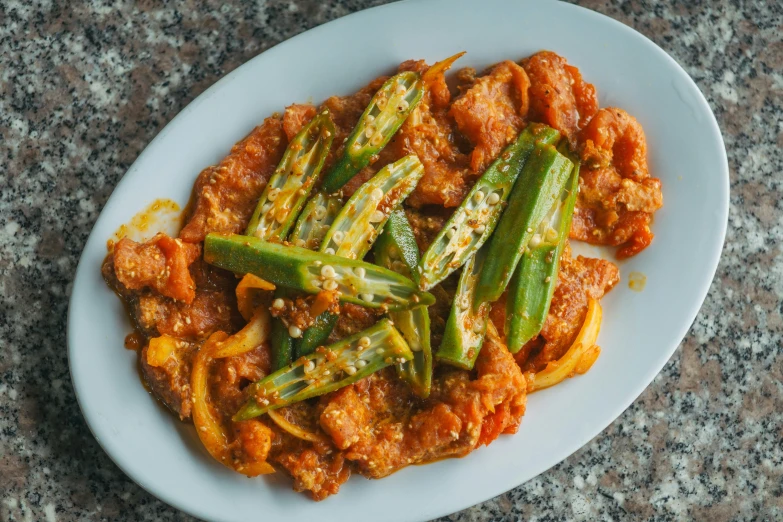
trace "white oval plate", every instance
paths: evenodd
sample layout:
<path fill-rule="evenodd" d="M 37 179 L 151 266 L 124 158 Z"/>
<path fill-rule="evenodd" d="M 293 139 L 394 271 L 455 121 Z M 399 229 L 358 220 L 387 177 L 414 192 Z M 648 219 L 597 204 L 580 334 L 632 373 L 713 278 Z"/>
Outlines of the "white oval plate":
<path fill-rule="evenodd" d="M 143 152 L 114 191 L 90 235 L 78 267 L 69 309 L 68 336 L 71 375 L 82 411 L 99 443 L 122 469 L 141 486 L 168 503 L 201 518 L 219 521 L 270 520 L 423 520 L 454 512 L 509 490 L 555 465 L 594 437 L 625 410 L 658 373 L 687 332 L 706 295 L 718 263 L 727 224 L 728 168 L 722 139 L 713 114 L 693 81 L 668 55 L 644 37 L 620 23 L 585 9 L 556 2 L 429 0 L 393 4 L 351 15 L 307 32 L 263 53 L 216 83 L 178 115 Z M 121 304 L 100 278 L 100 264 L 106 253 L 105 243 L 115 230 L 155 198 L 170 198 L 185 206 L 197 173 L 220 160 L 234 144 L 267 116 L 289 104 L 352 91 L 408 58 L 425 58 L 431 63 L 462 50 L 469 52 L 457 65 L 482 67 L 503 59 L 520 59 L 542 49 L 555 50 L 581 69 L 586 80 L 596 85 L 602 106 L 624 107 L 642 123 L 648 137 L 651 172 L 663 180 L 665 207 L 655 216 L 653 245 L 638 256 L 621 264 L 622 282 L 604 300 L 604 322 L 600 338 L 603 353 L 589 373 L 532 396 L 518 434 L 500 439 L 466 457 L 405 469 L 383 480 L 369 481 L 355 475 L 335 496 L 320 504 L 292 491 L 286 477 L 247 479 L 215 463 L 202 449 L 191 426 L 180 423 L 156 403 L 139 382 L 134 352 L 123 349 L 123 336 L 131 330 Z M 647 286 L 641 293 L 628 290 L 627 277 L 632 270 L 647 275 Z"/>

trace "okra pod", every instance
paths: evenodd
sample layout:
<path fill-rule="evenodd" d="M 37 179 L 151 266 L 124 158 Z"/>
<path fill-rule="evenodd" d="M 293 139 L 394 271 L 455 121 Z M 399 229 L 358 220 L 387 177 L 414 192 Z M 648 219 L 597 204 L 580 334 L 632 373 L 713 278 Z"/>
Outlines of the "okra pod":
<path fill-rule="evenodd" d="M 272 370 L 275 371 L 286 366 L 291 363 L 293 356 L 293 340 L 289 334 L 288 330 L 282 321 L 276 317 L 272 318 L 270 337 L 272 360 L 271 362 Z"/>
<path fill-rule="evenodd" d="M 493 164 L 484 172 L 422 257 L 420 264 L 420 288 L 427 290 L 436 285 L 461 266 L 484 244 L 493 232 L 518 176 L 537 143 L 550 144 L 559 141 L 560 134 L 555 130 L 541 124 L 532 123 L 523 131 L 515 142 L 508 146 Z"/>
<path fill-rule="evenodd" d="M 487 260 L 479 276 L 474 303 L 474 307 L 482 303 L 495 302 L 505 290 L 519 262 L 536 230 L 559 197 L 573 169 L 573 163 L 551 144 L 537 144 L 515 184 L 509 199 L 509 204 L 498 223 L 496 231 L 488 245 Z"/>
<path fill-rule="evenodd" d="M 286 246 L 242 235 L 223 235 L 211 233 L 206 236 L 204 247 L 204 260 L 210 264 L 239 273 L 252 273 L 272 283 L 312 294 L 324 291 L 337 292 L 340 300 L 372 308 L 378 308 L 395 311 L 434 303 L 434 297 L 430 294 L 419 290 L 411 280 L 391 271 L 363 261 L 346 259 L 333 255 L 315 252 L 295 246 Z"/>
<path fill-rule="evenodd" d="M 311 198 L 304 208 L 295 225 L 290 240 L 294 245 L 312 250 L 318 250 L 324 237 L 337 216 L 342 206 L 340 199 L 334 196 L 328 196 L 319 192 Z"/>
<path fill-rule="evenodd" d="M 472 306 L 477 280 L 482 266 L 486 261 L 487 248 L 485 247 L 472 256 L 465 265 L 460 276 L 452 307 L 446 325 L 442 341 L 436 353 L 436 358 L 440 361 L 467 370 L 472 369 L 483 343 L 486 332 L 488 317 L 491 305 L 487 303 L 482 303 L 476 308 Z"/>
<path fill-rule="evenodd" d="M 249 387 L 250 398 L 234 417 L 235 421 L 247 420 L 272 410 L 333 391 L 351 384 L 387 366 L 409 360 L 414 357 L 404 339 L 388 319 L 383 319 L 372 327 L 299 359 Z"/>
<path fill-rule="evenodd" d="M 352 133 L 346 140 L 343 154 L 333 169 L 329 172 L 324 181 L 323 187 L 326 192 L 332 193 L 337 191 L 372 160 L 388 143 L 419 102 L 423 93 L 423 86 L 419 73 L 407 71 L 397 74 L 386 81 L 376 93 L 360 118 Z"/>
<path fill-rule="evenodd" d="M 405 338 L 413 354 L 413 359 L 397 366 L 398 375 L 407 382 L 418 396 L 425 398 L 430 394 L 432 375 L 432 355 L 430 343 L 430 322 L 427 307 L 419 306 L 406 311 L 390 312 L 389 316 Z M 373 249 L 376 264 L 390 269 L 415 281 L 417 269 L 419 253 L 412 229 L 403 210 L 393 211 Z"/>
<path fill-rule="evenodd" d="M 270 179 L 261 196 L 246 230 L 246 235 L 281 242 L 286 238 L 320 173 L 331 146 L 335 132 L 328 109 L 324 109 L 311 120 L 290 142 L 278 167 Z"/>
<path fill-rule="evenodd" d="M 407 155 L 394 163 L 386 166 L 357 190 L 345 204 L 324 238 L 320 248 L 322 252 L 352 259 L 362 259 L 367 253 L 383 228 L 391 212 L 412 192 L 424 173 L 423 166 L 416 155 Z M 309 328 L 297 345 L 300 354 L 308 353 L 324 342 L 336 325 L 338 317 L 330 312 L 325 312 L 317 318 L 316 324 Z"/>
<path fill-rule="evenodd" d="M 325 236 L 320 250 L 325 253 L 333 254 L 351 259 L 362 259 L 369 250 L 388 219 L 391 212 L 413 191 L 424 172 L 423 166 L 416 155 L 408 155 L 391 164 L 387 165 L 357 190 L 346 203 L 336 218 Z"/>
<path fill-rule="evenodd" d="M 512 353 L 518 352 L 522 346 L 539 333 L 547 316 L 557 282 L 561 255 L 568 237 L 579 183 L 579 162 L 573 156 L 569 156 L 574 164 L 574 169 L 562 193 L 549 213 L 539 226 L 528 244 L 529 251 L 522 257 L 509 284 L 506 308 L 506 330 L 507 346 Z M 567 147 L 560 147 L 565 153 Z"/>

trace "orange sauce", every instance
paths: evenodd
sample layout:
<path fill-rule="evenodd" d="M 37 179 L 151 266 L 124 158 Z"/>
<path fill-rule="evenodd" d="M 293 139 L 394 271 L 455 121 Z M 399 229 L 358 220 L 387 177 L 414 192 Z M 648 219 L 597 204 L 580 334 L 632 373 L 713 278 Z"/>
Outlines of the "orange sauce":
<path fill-rule="evenodd" d="M 138 241 L 149 239 L 157 233 L 162 231 L 174 236 L 181 227 L 182 221 L 181 207 L 174 201 L 167 199 L 157 199 L 144 209 L 136 214 L 128 223 L 121 225 L 107 242 L 107 248 L 111 251 L 115 243 L 125 237 Z"/>
<path fill-rule="evenodd" d="M 629 288 L 634 291 L 639 292 L 643 291 L 646 285 L 647 276 L 642 273 L 638 272 L 629 272 L 628 284 Z"/>

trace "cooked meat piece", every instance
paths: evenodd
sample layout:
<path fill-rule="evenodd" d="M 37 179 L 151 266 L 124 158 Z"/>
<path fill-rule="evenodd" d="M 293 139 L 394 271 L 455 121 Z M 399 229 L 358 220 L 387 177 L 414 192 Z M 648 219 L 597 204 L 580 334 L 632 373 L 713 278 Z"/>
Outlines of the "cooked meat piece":
<path fill-rule="evenodd" d="M 192 303 L 188 304 L 173 300 L 152 292 L 143 293 L 131 303 L 133 316 L 141 330 L 152 337 L 158 334 L 180 338 L 197 339 L 204 339 L 216 331 L 221 330 L 229 332 L 234 330 L 232 323 L 232 308 L 235 304 L 233 297 L 221 291 L 205 290 L 197 289 L 195 298 Z"/>
<path fill-rule="evenodd" d="M 649 227 L 653 215 L 663 204 L 660 180 L 649 176 L 646 156 L 647 150 L 645 135 L 640 124 L 623 110 L 615 108 L 601 109 L 580 134 L 578 138 L 583 167 L 580 173 L 580 191 L 577 199 L 570 237 L 595 244 L 619 246 L 616 256 L 621 259 L 633 256 L 648 246 L 654 237 Z"/>
<path fill-rule="evenodd" d="M 258 381 L 270 373 L 271 363 L 270 347 L 267 343 L 246 353 L 217 360 L 213 363 L 212 386 L 213 402 L 220 404 L 220 410 L 226 412 L 236 412 L 245 400 L 244 389 L 248 384 Z"/>
<path fill-rule="evenodd" d="M 190 304 L 195 297 L 195 285 L 188 268 L 200 255 L 200 245 L 186 243 L 179 239 L 174 239 L 163 233 L 159 233 L 150 240 L 141 244 L 126 238 L 121 239 L 115 246 L 113 254 L 116 277 L 129 290 L 139 290 L 148 286 L 161 294 Z"/>
<path fill-rule="evenodd" d="M 328 342 L 332 343 L 370 327 L 376 323 L 382 314 L 381 310 L 367 308 L 357 305 L 349 303 L 342 303 L 340 306 L 340 315 L 333 331 L 329 337 Z"/>
<path fill-rule="evenodd" d="M 566 248 L 562 256 L 557 284 L 549 312 L 539 336 L 526 344 L 515 357 L 525 370 L 541 371 L 549 361 L 560 359 L 571 345 L 579 331 L 586 315 L 589 298 L 599 299 L 615 286 L 619 280 L 619 268 L 609 261 L 580 256 L 571 258 L 570 248 Z"/>
<path fill-rule="evenodd" d="M 193 357 L 198 349 L 198 344 L 182 341 L 177 341 L 175 349 L 162 366 L 151 366 L 148 362 L 147 356 L 149 349 L 149 345 L 144 346 L 140 354 L 140 364 L 142 375 L 149 388 L 155 396 L 182 420 L 190 418 L 192 404 L 191 400 L 190 377 Z"/>
<path fill-rule="evenodd" d="M 300 447 L 291 450 L 287 450 L 273 456 L 273 460 L 279 463 L 294 478 L 294 491 L 310 491 L 313 500 L 322 500 L 339 491 L 340 485 L 347 481 L 350 476 L 350 470 L 342 453 L 329 448 L 316 445 L 311 449 Z"/>
<path fill-rule="evenodd" d="M 584 82 L 578 69 L 569 65 L 564 58 L 550 51 L 541 51 L 521 62 L 530 80 L 530 110 L 529 117 L 531 121 L 544 123 L 560 131 L 570 139 L 594 116 L 598 109 L 598 103 L 595 89 L 592 84 Z"/>
<path fill-rule="evenodd" d="M 241 462 L 254 463 L 267 461 L 275 435 L 273 431 L 262 422 L 256 419 L 249 419 L 251 420 L 233 423 L 235 437 L 233 441 L 230 445 L 234 458 Z"/>
<path fill-rule="evenodd" d="M 492 67 L 486 75 L 476 79 L 472 86 L 453 102 L 450 113 L 454 118 L 460 131 L 468 138 L 475 147 L 470 157 L 470 166 L 474 173 L 481 173 L 491 163 L 504 147 L 514 140 L 524 126 L 528 111 L 528 90 L 530 82 L 523 68 L 511 61 L 504 61 Z"/>
<path fill-rule="evenodd" d="M 320 423 L 322 428 L 332 439 L 337 448 L 342 450 L 359 441 L 362 433 L 368 427 L 373 415 L 369 409 L 355 391 L 353 385 L 337 391 L 332 394 L 326 407 L 320 416 Z"/>
<path fill-rule="evenodd" d="M 476 176 L 471 172 L 467 155 L 461 152 L 455 140 L 457 129 L 455 120 L 449 113 L 451 95 L 445 80 L 444 71 L 440 70 L 430 72 L 430 68 L 423 60 L 404 62 L 399 68 L 406 70 L 414 70 L 421 73 L 425 89 L 422 99 L 401 128 L 392 145 L 400 148 L 400 156 L 416 154 L 424 166 L 424 175 L 413 192 L 406 201 L 406 204 L 417 208 L 426 205 L 441 205 L 447 207 L 455 207 L 461 202 L 471 185 L 470 180 Z"/>
<path fill-rule="evenodd" d="M 312 105 L 308 104 L 294 104 L 286 107 L 283 116 L 283 129 L 289 142 L 299 133 L 299 131 L 315 116 L 317 108 Z"/>
<path fill-rule="evenodd" d="M 234 146 L 229 154 L 216 166 L 209 167 L 203 170 L 196 181 L 194 188 L 194 207 L 187 223 L 178 236 L 187 242 L 196 243 L 202 241 L 208 232 L 233 233 L 242 233 L 268 180 L 281 159 L 287 143 L 281 119 L 277 117 L 269 117 L 245 138 Z"/>
<path fill-rule="evenodd" d="M 442 229 L 448 219 L 449 215 L 437 207 L 425 207 L 418 209 L 406 208 L 405 212 L 413 230 L 416 241 L 420 251 L 424 253 Z"/>

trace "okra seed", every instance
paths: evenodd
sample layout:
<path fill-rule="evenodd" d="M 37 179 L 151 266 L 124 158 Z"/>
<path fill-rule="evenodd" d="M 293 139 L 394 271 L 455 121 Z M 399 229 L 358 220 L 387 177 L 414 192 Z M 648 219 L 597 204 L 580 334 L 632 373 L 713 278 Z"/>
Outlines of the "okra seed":
<path fill-rule="evenodd" d="M 500 200 L 500 196 L 496 193 L 493 192 L 493 193 L 488 196 L 487 201 L 488 205 L 493 205 L 497 204 Z"/>
<path fill-rule="evenodd" d="M 546 236 L 548 240 L 552 241 L 556 239 L 557 237 L 557 233 L 554 229 L 550 228 L 546 231 Z"/>
<path fill-rule="evenodd" d="M 338 245 L 342 244 L 343 241 L 345 236 L 344 232 L 340 231 L 336 231 L 333 235 L 332 237 L 332 241 Z"/>
<path fill-rule="evenodd" d="M 396 260 L 395 260 L 391 265 L 392 270 L 398 273 L 401 273 L 406 267 L 406 266 L 402 261 Z"/>
<path fill-rule="evenodd" d="M 346 373 L 351 376 L 355 374 L 356 374 L 357 371 L 356 367 L 352 366 L 346 366 L 344 369 L 345 373 Z"/>
<path fill-rule="evenodd" d="M 397 111 L 402 112 L 408 109 L 409 108 L 409 104 L 405 99 L 401 100 L 397 106 Z"/>
<path fill-rule="evenodd" d="M 540 245 L 542 240 L 540 234 L 534 234 L 530 240 L 529 245 L 529 246 L 534 248 Z"/>
<path fill-rule="evenodd" d="M 467 295 L 463 295 L 460 299 L 459 303 L 460 307 L 462 310 L 466 310 L 468 308 L 469 304 L 469 298 Z"/>
<path fill-rule="evenodd" d="M 376 130 L 374 126 L 370 125 L 368 125 L 364 133 L 366 138 L 369 139 L 372 137 Z"/>
<path fill-rule="evenodd" d="M 299 247 L 304 248 L 306 247 L 306 241 L 303 239 L 300 238 L 295 241 L 295 245 Z"/>
<path fill-rule="evenodd" d="M 355 362 L 355 367 L 359 368 L 363 368 L 367 363 L 365 360 L 361 359 L 360 359 Z"/>
<path fill-rule="evenodd" d="M 271 188 L 267 196 L 268 201 L 275 201 L 275 200 L 278 196 L 280 192 L 280 188 Z"/>
<path fill-rule="evenodd" d="M 356 275 L 356 276 L 362 279 L 366 276 L 366 270 L 362 267 L 356 267 L 354 271 Z"/>
<path fill-rule="evenodd" d="M 474 333 L 480 333 L 483 331 L 484 325 L 481 321 L 476 321 L 473 326 L 473 329 Z"/>
<path fill-rule="evenodd" d="M 474 232 L 480 235 L 484 233 L 486 229 L 485 225 L 482 224 L 482 225 L 477 226 L 474 230 Z"/>
<path fill-rule="evenodd" d="M 376 350 L 376 354 L 380 355 L 384 353 L 384 350 L 381 348 L 377 348 Z"/>
<path fill-rule="evenodd" d="M 289 214 L 289 209 L 285 207 L 281 207 L 278 211 L 276 215 L 276 219 L 278 223 L 282 224 L 285 221 Z"/>
<path fill-rule="evenodd" d="M 325 255 L 326 254 L 334 255 L 335 254 L 335 250 L 333 248 L 329 247 L 327 247 L 324 251 Z"/>
<path fill-rule="evenodd" d="M 375 120 L 375 116 L 374 116 L 370 114 L 370 115 L 367 116 L 366 121 L 369 125 L 371 123 Z"/>
<path fill-rule="evenodd" d="M 383 110 L 386 106 L 387 105 L 387 101 L 385 97 L 380 97 L 377 102 L 377 105 L 379 109 Z"/>
<path fill-rule="evenodd" d="M 358 342 L 359 346 L 366 347 L 370 346 L 371 342 L 370 338 L 366 336 L 364 336 L 360 338 Z"/>
<path fill-rule="evenodd" d="M 380 146 L 384 139 L 382 133 L 378 132 L 370 139 L 370 144 L 373 146 Z"/>
<path fill-rule="evenodd" d="M 309 372 L 308 373 L 314 370 L 315 366 L 315 364 L 312 360 L 308 360 L 304 365 L 304 368 L 305 372 Z"/>
<path fill-rule="evenodd" d="M 530 227 L 527 228 L 527 233 L 532 233 L 533 231 L 534 230 Z"/>
<path fill-rule="evenodd" d="M 374 210 L 376 211 L 373 211 L 369 219 L 370 223 L 377 223 L 381 222 L 385 218 L 385 214 L 379 210 Z"/>
<path fill-rule="evenodd" d="M 338 286 L 338 283 L 333 279 L 329 279 L 324 282 L 323 287 L 325 290 L 329 291 L 333 291 L 337 290 Z"/>
<path fill-rule="evenodd" d="M 474 194 L 473 198 L 476 204 L 480 203 L 483 199 L 484 197 L 484 193 L 480 190 L 479 190 Z"/>
<path fill-rule="evenodd" d="M 301 329 L 295 325 L 291 325 L 288 330 L 289 335 L 293 338 L 297 338 L 301 337 L 302 333 Z"/>
<path fill-rule="evenodd" d="M 324 265 L 321 269 L 320 274 L 321 272 L 321 275 L 327 278 L 334 278 L 336 274 L 336 273 L 334 269 L 331 265 Z"/>
<path fill-rule="evenodd" d="M 377 187 L 372 190 L 370 195 L 372 199 L 377 200 L 381 200 L 383 197 L 383 192 L 379 187 L 378 189 Z"/>
<path fill-rule="evenodd" d="M 403 85 L 398 85 L 394 93 L 400 96 L 404 96 L 406 94 L 407 90 L 405 86 Z"/>
<path fill-rule="evenodd" d="M 360 295 L 361 299 L 367 302 L 373 302 L 374 298 L 374 294 L 368 293 L 364 293 Z"/>
<path fill-rule="evenodd" d="M 276 298 L 273 302 L 272 307 L 277 310 L 280 310 L 284 308 L 285 304 L 283 299 L 281 298 Z"/>
<path fill-rule="evenodd" d="M 547 276 L 544 281 L 545 283 L 549 283 L 551 281 L 551 277 L 549 276 Z"/>
<path fill-rule="evenodd" d="M 320 260 L 316 260 L 315 262 L 314 260 L 314 266 L 316 266 L 317 267 L 322 265 L 322 262 Z"/>
<path fill-rule="evenodd" d="M 411 298 L 414 303 L 418 303 L 420 300 L 419 296 L 417 294 L 413 294 Z"/>
<path fill-rule="evenodd" d="M 505 164 L 500 167 L 500 171 L 505 173 L 506 172 L 509 170 L 509 165 L 507 164 Z"/>
<path fill-rule="evenodd" d="M 446 232 L 446 236 L 449 238 L 452 238 L 455 234 L 455 229 L 451 228 Z"/>

